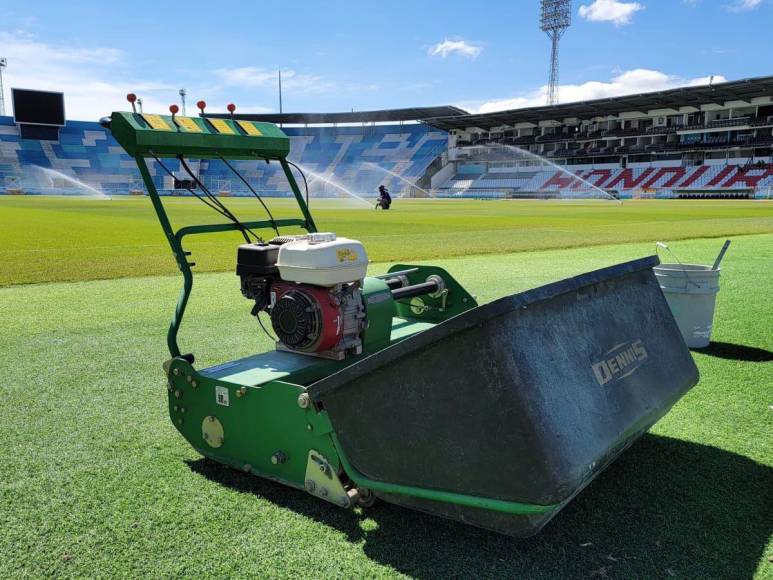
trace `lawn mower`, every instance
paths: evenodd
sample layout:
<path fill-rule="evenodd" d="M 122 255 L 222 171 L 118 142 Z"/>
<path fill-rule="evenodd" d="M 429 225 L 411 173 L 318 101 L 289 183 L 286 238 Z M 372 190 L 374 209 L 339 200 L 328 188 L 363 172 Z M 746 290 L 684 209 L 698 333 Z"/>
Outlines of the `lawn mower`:
<path fill-rule="evenodd" d="M 360 242 L 318 230 L 288 160 L 289 140 L 276 125 L 258 122 L 230 118 L 180 117 L 174 104 L 167 115 L 115 111 L 102 122 L 136 163 L 184 281 L 167 337 L 171 358 L 165 362 L 170 419 L 182 436 L 202 455 L 228 466 L 291 486 L 345 509 L 369 505 L 377 499 L 518 537 L 535 534 L 616 457 L 665 414 L 698 381 L 698 372 L 651 269 L 660 262 L 655 255 L 576 276 L 482 305 L 445 270 L 431 265 L 395 264 L 385 275 L 367 276 L 367 250 Z M 238 231 L 245 240 L 234 247 L 236 275 L 253 316 L 267 318 L 276 336 L 275 349 L 207 368 L 197 368 L 194 355 L 180 350 L 177 338 L 193 283 L 192 264 L 183 242 L 191 235 Z M 190 179 L 181 181 L 190 193 L 229 221 L 173 229 L 146 160 L 155 160 L 154 169 L 173 175 L 167 164 L 175 157 Z M 185 158 L 218 160 L 233 170 L 268 213 L 267 221 L 240 221 L 191 169 Z M 230 159 L 279 164 L 301 212 L 298 218 L 275 219 L 259 194 L 235 168 Z"/>

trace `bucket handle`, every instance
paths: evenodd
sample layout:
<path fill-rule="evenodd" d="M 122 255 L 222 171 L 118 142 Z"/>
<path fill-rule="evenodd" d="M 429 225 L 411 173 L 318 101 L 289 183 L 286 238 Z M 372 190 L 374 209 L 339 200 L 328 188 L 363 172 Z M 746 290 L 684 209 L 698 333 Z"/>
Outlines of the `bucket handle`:
<path fill-rule="evenodd" d="M 700 289 L 700 285 L 695 282 L 691 280 L 689 274 L 684 265 L 668 246 L 668 245 L 662 242 L 658 241 L 656 244 L 656 253 L 659 257 L 659 249 L 663 249 L 667 251 L 677 262 L 681 267 L 681 274 L 685 277 L 686 281 L 684 289 L 686 291 L 690 284 L 691 284 Z"/>
<path fill-rule="evenodd" d="M 712 267 L 712 270 L 718 270 L 721 262 L 724 258 L 725 254 L 731 243 L 731 239 L 727 239 L 724 243 Z"/>

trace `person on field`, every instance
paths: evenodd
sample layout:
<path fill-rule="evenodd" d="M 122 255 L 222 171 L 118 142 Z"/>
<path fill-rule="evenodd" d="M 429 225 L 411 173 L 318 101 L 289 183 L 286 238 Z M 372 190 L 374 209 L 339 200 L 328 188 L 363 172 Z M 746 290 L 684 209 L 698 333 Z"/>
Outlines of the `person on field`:
<path fill-rule="evenodd" d="M 392 201 L 391 197 L 388 191 L 384 185 L 380 185 L 378 189 L 379 195 L 376 206 L 376 209 L 380 208 L 386 210 L 390 208 Z"/>

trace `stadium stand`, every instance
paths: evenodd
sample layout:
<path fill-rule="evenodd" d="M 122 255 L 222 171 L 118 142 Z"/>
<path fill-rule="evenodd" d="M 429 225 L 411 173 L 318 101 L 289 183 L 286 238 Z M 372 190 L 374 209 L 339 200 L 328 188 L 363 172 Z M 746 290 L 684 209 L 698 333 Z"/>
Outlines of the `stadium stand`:
<path fill-rule="evenodd" d="M 80 182 L 108 195 L 143 193 L 143 187 L 135 164 L 98 123 L 70 121 L 59 132 L 58 141 L 22 139 L 11 117 L 0 117 L 0 193 L 18 194 L 83 193 Z M 291 159 L 311 171 L 336 180 L 358 192 L 374 192 L 381 183 L 400 192 L 404 183 L 377 168 L 393 171 L 411 182 L 422 175 L 429 164 L 447 148 L 447 134 L 422 124 L 401 124 L 397 125 L 371 125 L 356 127 L 290 127 L 285 129 L 291 140 Z M 214 192 L 235 195 L 248 195 L 248 189 L 219 161 L 202 161 L 193 164 L 204 184 Z M 281 169 L 264 163 L 241 161 L 236 164 L 253 186 L 271 195 L 289 195 L 288 187 Z M 172 178 L 151 163 L 151 170 L 158 188 L 168 193 L 179 193 Z M 341 193 L 317 179 L 311 178 L 310 187 L 314 194 L 336 196 Z M 175 159 L 164 161 L 181 179 L 185 177 Z"/>
<path fill-rule="evenodd" d="M 442 172 L 447 180 L 434 179 L 432 185 L 438 195 L 475 197 L 480 191 L 490 198 L 492 190 L 499 190 L 499 198 L 576 192 L 589 186 L 583 184 L 575 175 L 619 198 L 653 194 L 659 197 L 704 196 L 751 197 L 758 194 L 769 195 L 773 182 L 773 76 L 732 82 L 581 102 L 472 115 L 454 115 L 423 120 L 429 125 L 449 132 L 448 164 L 455 166 Z M 468 168 L 472 164 L 479 174 L 471 180 Z"/>
<path fill-rule="evenodd" d="M 449 106 L 338 113 L 241 114 L 241 118 L 280 123 L 291 140 L 291 158 L 310 174 L 310 190 L 316 195 L 339 196 L 341 192 L 325 181 L 331 179 L 358 194 L 372 193 L 381 184 L 410 196 L 420 193 L 413 183 L 437 196 L 485 198 L 579 196 L 595 187 L 617 197 L 770 197 L 773 187 L 773 76 L 582 102 L 474 115 Z M 66 193 L 79 191 L 78 181 L 110 195 L 144 192 L 134 164 L 97 123 L 68 121 L 54 141 L 23 139 L 11 117 L 0 117 L 0 193 Z M 248 195 L 248 189 L 218 160 L 191 163 L 202 181 L 211 191 L 225 195 Z M 289 195 L 283 173 L 273 165 L 242 161 L 235 164 L 255 188 L 269 195 Z M 156 186 L 163 192 L 181 194 L 180 184 L 151 164 Z M 178 180 L 186 178 L 175 160 L 167 161 Z M 401 176 L 404 181 L 387 174 L 389 170 Z"/>

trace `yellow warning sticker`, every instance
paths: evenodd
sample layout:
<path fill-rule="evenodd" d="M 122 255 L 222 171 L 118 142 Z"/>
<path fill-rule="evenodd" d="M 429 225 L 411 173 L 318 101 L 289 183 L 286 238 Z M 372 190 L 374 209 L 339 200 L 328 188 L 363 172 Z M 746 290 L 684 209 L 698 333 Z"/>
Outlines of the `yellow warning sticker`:
<path fill-rule="evenodd" d="M 150 114 L 143 114 L 142 116 L 145 121 L 150 125 L 152 129 L 156 130 L 171 131 L 172 129 L 169 125 L 160 115 Z"/>
<path fill-rule="evenodd" d="M 235 131 L 225 120 L 221 119 L 210 119 L 209 120 L 213 127 L 217 130 L 219 134 L 223 134 L 234 135 Z"/>
<path fill-rule="evenodd" d="M 177 123 L 181 128 L 187 132 L 201 133 L 202 129 L 196 123 L 192 118 L 177 116 L 175 119 Z"/>
<path fill-rule="evenodd" d="M 263 136 L 262 132 L 250 121 L 245 121 L 239 120 L 235 122 L 237 122 L 240 127 L 244 130 L 247 135 L 254 136 Z"/>
<path fill-rule="evenodd" d="M 358 258 L 358 254 L 353 250 L 349 248 L 345 248 L 337 250 L 337 258 L 339 262 L 352 261 L 356 261 Z"/>

